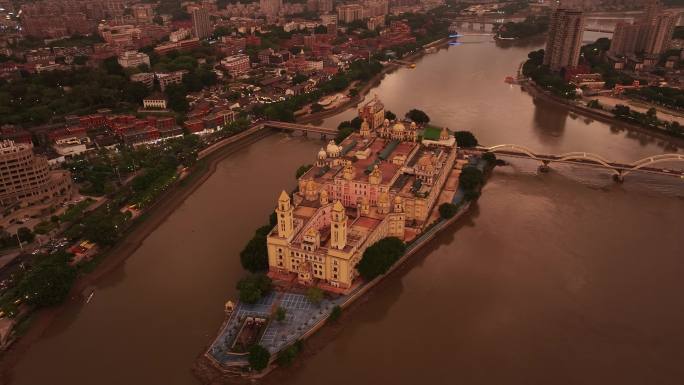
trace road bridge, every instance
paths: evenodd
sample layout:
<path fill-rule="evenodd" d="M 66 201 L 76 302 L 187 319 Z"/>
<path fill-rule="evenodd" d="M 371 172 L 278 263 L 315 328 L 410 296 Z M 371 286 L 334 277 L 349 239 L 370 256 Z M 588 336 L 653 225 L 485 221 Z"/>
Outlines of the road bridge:
<path fill-rule="evenodd" d="M 624 177 L 633 172 L 642 172 L 684 178 L 684 171 L 680 170 L 671 170 L 654 166 L 664 163 L 680 163 L 684 164 L 684 154 L 677 154 L 673 153 L 650 156 L 631 163 L 623 163 L 611 161 L 597 154 L 586 152 L 571 152 L 559 155 L 551 154 L 538 154 L 526 147 L 513 144 L 503 144 L 495 146 L 479 148 L 481 150 L 511 157 L 532 159 L 541 162 L 540 169 L 543 171 L 548 170 L 550 163 L 560 163 L 573 164 L 601 168 L 611 170 L 614 174 L 614 179 L 620 182 L 624 180 Z"/>
<path fill-rule="evenodd" d="M 330 136 L 334 137 L 338 134 L 338 130 L 322 127 L 310 125 L 301 124 L 297 123 L 292 123 L 277 121 L 265 121 L 261 123 L 264 127 L 277 129 L 289 131 L 297 131 L 301 132 L 305 135 L 311 133 L 320 134 L 324 138 Z"/>

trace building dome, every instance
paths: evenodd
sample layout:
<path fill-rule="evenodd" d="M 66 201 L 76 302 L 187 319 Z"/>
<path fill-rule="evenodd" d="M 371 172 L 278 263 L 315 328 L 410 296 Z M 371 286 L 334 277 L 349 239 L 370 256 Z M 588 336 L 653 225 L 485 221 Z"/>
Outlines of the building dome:
<path fill-rule="evenodd" d="M 386 118 L 386 120 L 385 118 L 383 123 L 385 127 L 386 125 L 386 127 L 389 126 L 390 122 L 389 119 Z"/>
<path fill-rule="evenodd" d="M 364 119 L 361 125 L 360 130 L 362 131 L 366 130 L 370 130 L 370 126 L 366 119 Z"/>
<path fill-rule="evenodd" d="M 328 144 L 326 148 L 326 149 L 328 156 L 334 157 L 338 156 L 340 151 L 340 147 L 335 144 L 334 140 L 331 140 Z"/>
<path fill-rule="evenodd" d="M 412 121 L 410 125 L 410 129 L 414 130 L 417 129 L 417 125 L 416 123 Z"/>
<path fill-rule="evenodd" d="M 403 133 L 406 129 L 404 125 L 400 122 L 397 122 L 393 127 L 393 131 L 396 133 Z"/>
<path fill-rule="evenodd" d="M 318 159 L 322 159 L 320 160 L 326 159 L 327 155 L 327 154 L 324 148 L 321 148 L 319 152 L 318 153 Z"/>

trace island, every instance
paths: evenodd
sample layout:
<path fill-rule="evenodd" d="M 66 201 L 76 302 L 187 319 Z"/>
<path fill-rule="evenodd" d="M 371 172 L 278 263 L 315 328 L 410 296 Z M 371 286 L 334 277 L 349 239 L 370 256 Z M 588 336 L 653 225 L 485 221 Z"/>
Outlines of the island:
<path fill-rule="evenodd" d="M 473 147 L 477 143 L 472 134 L 427 125 L 428 116 L 413 110 L 407 113 L 415 119 L 387 119 L 395 115 L 386 111 L 381 101 L 376 96 L 358 109 L 359 128 L 338 143 L 332 139 L 318 152 L 314 163 L 299 168 L 296 190 L 291 194 L 283 189 L 277 197 L 270 225 L 259 229 L 243 254 L 243 266 L 257 273 L 247 277 L 238 284 L 240 299 L 226 302 L 226 318 L 216 337 L 199 361 L 203 379 L 214 381 L 220 376 L 259 377 L 269 369 L 290 362 L 302 347 L 302 341 L 331 320 L 337 319 L 343 309 L 357 299 L 459 216 L 479 194 L 488 165 L 493 165 L 493 154 L 458 147 L 457 136 Z M 260 263 L 250 258 L 259 258 L 259 247 L 267 248 Z M 260 264 L 267 265 L 267 271 L 259 272 Z"/>

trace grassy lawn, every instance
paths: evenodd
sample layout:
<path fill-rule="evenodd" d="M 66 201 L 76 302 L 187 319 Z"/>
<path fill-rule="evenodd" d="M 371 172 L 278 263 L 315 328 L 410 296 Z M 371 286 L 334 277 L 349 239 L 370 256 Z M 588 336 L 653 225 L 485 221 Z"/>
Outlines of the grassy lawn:
<path fill-rule="evenodd" d="M 432 126 L 426 126 L 424 130 L 422 135 L 424 139 L 438 141 L 440 136 L 441 128 L 439 128 Z"/>

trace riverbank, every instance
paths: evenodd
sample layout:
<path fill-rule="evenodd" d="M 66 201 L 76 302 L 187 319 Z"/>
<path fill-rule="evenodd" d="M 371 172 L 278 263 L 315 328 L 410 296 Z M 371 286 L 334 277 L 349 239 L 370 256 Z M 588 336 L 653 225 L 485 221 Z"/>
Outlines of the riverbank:
<path fill-rule="evenodd" d="M 404 64 L 390 63 L 379 73 L 366 82 L 362 88 L 358 91 L 357 95 L 349 98 L 348 100 L 332 109 L 302 116 L 296 119 L 296 123 L 310 123 L 319 122 L 325 119 L 336 115 L 343 112 L 352 107 L 356 106 L 362 102 L 371 89 L 378 86 L 386 75 L 405 66 Z M 443 38 L 428 44 L 424 47 L 420 51 L 401 59 L 402 61 L 414 63 L 424 56 L 431 53 L 426 52 L 424 48 L 429 47 L 438 49 L 448 46 L 449 38 Z"/>
<path fill-rule="evenodd" d="M 7 381 L 11 378 L 11 370 L 24 352 L 36 341 L 40 339 L 48 328 L 67 306 L 80 302 L 90 294 L 89 288 L 93 286 L 103 277 L 118 267 L 131 255 L 135 252 L 149 234 L 165 221 L 187 198 L 213 174 L 219 162 L 234 152 L 261 139 L 270 134 L 270 130 L 262 130 L 255 126 L 243 132 L 215 143 L 200 151 L 197 163 L 187 178 L 177 182 L 174 187 L 166 191 L 126 232 L 122 239 L 111 249 L 96 257 L 97 261 L 93 269 L 77 279 L 70 292 L 69 299 L 59 306 L 37 310 L 30 317 L 24 331 L 8 349 L 2 353 L 2 360 L 0 364 L 0 380 Z M 391 64 L 365 84 L 356 97 L 332 110 L 322 112 L 327 116 L 335 115 L 360 102 L 370 90 L 381 82 L 385 74 L 399 68 L 400 64 Z M 426 51 L 422 50 L 404 59 L 408 61 L 415 61 L 424 55 Z M 447 39 L 441 39 L 429 45 L 445 46 Z M 321 115 L 309 115 L 307 121 L 322 119 Z"/>
<path fill-rule="evenodd" d="M 558 97 L 547 92 L 542 89 L 532 81 L 525 81 L 520 84 L 522 89 L 534 98 L 539 98 L 565 108 L 571 111 L 589 118 L 597 120 L 611 125 L 617 127 L 646 134 L 661 140 L 666 141 L 677 147 L 684 147 L 684 139 L 671 136 L 666 134 L 659 130 L 651 129 L 640 125 L 632 124 L 616 118 L 610 113 L 606 111 L 595 109 L 575 103 L 569 100 Z"/>
<path fill-rule="evenodd" d="M 32 314 L 26 331 L 4 352 L 0 366 L 0 383 L 9 383 L 12 369 L 27 349 L 44 335 L 50 325 L 63 311 L 69 305 L 82 302 L 90 293 L 88 289 L 96 284 L 101 278 L 115 270 L 130 256 L 137 250 L 147 237 L 151 233 L 158 227 L 191 195 L 214 173 L 219 163 L 235 152 L 271 134 L 273 130 L 264 130 L 254 135 L 241 136 L 239 141 L 234 140 L 228 145 L 215 147 L 211 153 L 205 153 L 203 158 L 194 166 L 189 176 L 176 183 L 173 188 L 166 191 L 148 210 L 139 221 L 131 226 L 121 240 L 112 248 L 102 255 L 98 256 L 99 262 L 93 270 L 79 277 L 70 291 L 69 299 L 59 306 L 37 310 Z"/>

